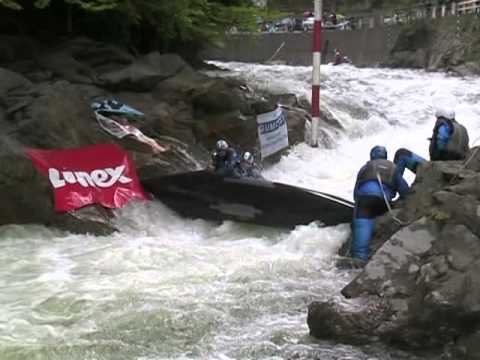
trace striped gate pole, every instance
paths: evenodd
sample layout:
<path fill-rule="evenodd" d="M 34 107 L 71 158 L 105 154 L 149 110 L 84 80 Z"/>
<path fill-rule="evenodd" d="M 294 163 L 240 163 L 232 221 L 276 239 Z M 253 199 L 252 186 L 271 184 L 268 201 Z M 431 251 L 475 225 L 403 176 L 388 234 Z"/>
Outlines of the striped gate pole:
<path fill-rule="evenodd" d="M 322 21 L 322 0 L 314 0 L 315 17 L 313 33 L 313 61 L 312 84 L 312 108 L 311 112 L 312 117 L 311 136 L 311 141 L 310 145 L 313 147 L 318 147 L 318 135 L 320 115 L 320 76 L 321 54 L 321 43 Z"/>

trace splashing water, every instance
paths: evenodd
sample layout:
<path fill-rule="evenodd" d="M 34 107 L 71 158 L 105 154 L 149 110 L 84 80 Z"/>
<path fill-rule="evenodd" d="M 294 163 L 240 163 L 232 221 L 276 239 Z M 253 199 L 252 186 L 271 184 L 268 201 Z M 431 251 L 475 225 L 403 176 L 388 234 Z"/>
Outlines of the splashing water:
<path fill-rule="evenodd" d="M 311 301 L 329 299 L 344 302 L 339 292 L 356 273 L 336 270 L 332 259 L 349 234 L 348 224 L 322 229 L 314 224 L 299 227 L 289 232 L 228 222 L 220 225 L 200 220 L 184 220 L 159 203 L 133 204 L 118 212 L 118 233 L 102 237 L 68 234 L 36 226 L 7 226 L 0 228 L 0 305 L 0 359 L 222 359 L 327 359 L 414 359 L 414 357 L 383 347 L 359 348 L 310 339 L 306 322 L 306 308 Z M 332 149 L 313 149 L 301 143 L 264 175 L 271 179 L 350 197 L 356 172 L 366 160 L 371 146 L 384 143 L 389 149 L 391 159 L 396 148 L 405 147 L 427 156 L 427 142 L 433 123 L 431 105 L 435 96 L 449 96 L 456 100 L 458 119 L 467 126 L 473 140 L 480 134 L 476 104 L 480 98 L 480 80 L 456 78 L 424 72 L 325 66 L 323 70 L 322 98 L 343 124 L 345 132 L 336 138 L 336 147 Z M 228 76 L 241 76 L 253 87 L 274 90 L 279 93 L 292 92 L 307 98 L 311 68 L 230 63 L 220 65 L 233 71 Z"/>

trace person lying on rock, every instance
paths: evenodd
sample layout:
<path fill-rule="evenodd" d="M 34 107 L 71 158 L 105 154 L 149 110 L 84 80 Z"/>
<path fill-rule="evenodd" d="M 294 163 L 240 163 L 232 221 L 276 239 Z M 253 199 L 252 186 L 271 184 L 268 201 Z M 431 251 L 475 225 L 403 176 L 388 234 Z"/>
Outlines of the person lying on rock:
<path fill-rule="evenodd" d="M 135 137 L 139 141 L 149 145 L 154 153 L 160 153 L 168 151 L 169 147 L 165 145 L 161 145 L 154 139 L 149 137 L 144 134 L 137 128 L 129 123 L 129 120 L 125 117 L 117 115 L 110 115 L 109 118 L 115 121 L 124 126 L 124 127 L 129 133 L 129 135 Z"/>
<path fill-rule="evenodd" d="M 469 150 L 469 138 L 468 133 L 465 127 L 456 121 L 455 116 L 455 110 L 447 108 L 438 108 L 435 113 L 436 121 L 430 141 L 429 152 L 431 161 L 464 160 Z M 406 167 L 415 174 L 419 165 L 426 162 L 427 160 L 405 148 L 401 148 L 395 153 L 394 162 L 397 166 L 402 177 Z"/>
<path fill-rule="evenodd" d="M 91 106 L 94 110 L 96 118 L 100 126 L 108 133 L 118 138 L 122 138 L 130 136 L 143 143 L 149 145 L 154 153 L 161 153 L 169 150 L 169 146 L 161 145 L 155 140 L 145 135 L 136 127 L 130 124 L 130 120 L 134 120 L 145 115 L 129 106 L 115 100 L 103 100 L 103 101 L 93 103 Z"/>
<path fill-rule="evenodd" d="M 354 199 L 355 203 L 354 214 L 352 224 L 352 235 L 351 254 L 353 258 L 363 261 L 367 261 L 369 256 L 369 244 L 374 230 L 375 218 L 387 212 L 388 210 L 387 202 L 390 202 L 399 193 L 400 197 L 404 197 L 409 190 L 409 186 L 400 174 L 395 164 L 387 159 L 387 151 L 385 147 L 381 146 L 376 146 L 371 149 L 370 156 L 370 160 L 362 167 L 358 173 L 354 190 Z"/>
<path fill-rule="evenodd" d="M 219 175 L 224 176 L 233 176 L 233 172 L 236 164 L 238 160 L 236 152 L 225 140 L 221 139 L 216 142 L 216 148 L 212 155 L 212 164 L 214 168 L 214 172 Z"/>
<path fill-rule="evenodd" d="M 263 178 L 260 172 L 256 166 L 253 154 L 247 151 L 248 152 L 244 152 L 240 160 L 236 164 L 233 170 L 233 176 L 239 178 L 250 178 L 262 180 Z"/>

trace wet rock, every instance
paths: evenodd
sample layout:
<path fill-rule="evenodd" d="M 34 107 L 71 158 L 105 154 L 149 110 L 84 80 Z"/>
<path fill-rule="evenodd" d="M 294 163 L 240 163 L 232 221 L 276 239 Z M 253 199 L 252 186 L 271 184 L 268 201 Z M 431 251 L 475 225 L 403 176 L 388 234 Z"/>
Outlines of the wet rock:
<path fill-rule="evenodd" d="M 432 351 L 445 351 L 444 359 L 466 359 L 475 358 L 477 349 L 471 339 L 475 339 L 480 329 L 479 257 L 480 253 L 480 206 L 478 189 L 477 154 L 473 151 L 471 161 L 466 167 L 464 162 L 430 162 L 420 167 L 410 195 L 396 205 L 393 216 L 388 214 L 380 218 L 377 224 L 372 257 L 357 277 L 341 291 L 346 298 L 354 298 L 341 306 L 317 305 L 312 310 L 316 316 L 309 317 L 309 325 L 313 335 L 320 337 L 333 337 L 319 330 L 328 320 L 336 324 L 326 327 L 332 336 L 348 342 L 381 340 L 391 344 L 411 349 L 420 349 Z M 379 322 L 372 326 L 357 324 L 368 324 L 366 310 L 354 306 L 366 301 L 385 305 L 379 308 Z M 344 321 L 353 318 L 357 321 Z M 342 338 L 342 333 L 349 335 Z"/>
<path fill-rule="evenodd" d="M 347 309 L 343 305 L 332 302 L 314 302 L 309 305 L 308 309 L 307 322 L 312 336 L 319 338 L 333 339 L 337 341 L 345 342 L 357 345 L 371 342 L 377 329 L 388 317 L 389 312 L 384 303 L 380 302 L 368 300 L 360 305 L 353 308 Z"/>
<path fill-rule="evenodd" d="M 51 72 L 56 79 L 63 79 L 74 83 L 89 84 L 93 84 L 97 82 L 97 73 L 89 66 L 73 58 L 70 53 L 62 52 L 56 52 L 54 53 L 46 54 L 39 58 L 39 64 L 43 69 Z"/>
<path fill-rule="evenodd" d="M 479 63 L 471 62 L 467 62 L 467 63 L 453 67 L 451 71 L 458 75 L 463 76 L 474 76 L 480 74 L 480 65 Z"/>
<path fill-rule="evenodd" d="M 430 251 L 438 233 L 437 229 L 433 228 L 427 224 L 426 218 L 423 218 L 418 221 L 408 226 L 403 228 L 396 233 L 379 249 L 368 263 L 362 273 L 353 281 L 342 290 L 342 294 L 348 298 L 358 297 L 364 293 L 382 296 L 386 293 L 390 295 L 396 294 L 400 294 L 404 296 L 410 296 L 415 289 L 415 284 L 416 272 L 412 270 L 414 265 L 418 270 L 421 264 L 420 259 Z M 395 284 L 402 284 L 396 287 Z"/>
<path fill-rule="evenodd" d="M 471 360 L 475 360 L 480 359 L 480 331 L 478 331 L 471 335 L 462 337 L 459 339 L 449 354 L 448 359 L 455 360 L 453 359 Z"/>
<path fill-rule="evenodd" d="M 37 44 L 30 38 L 25 36 L 5 35 L 0 35 L 0 64 L 3 64 L 34 58 L 38 50 Z"/>
<path fill-rule="evenodd" d="M 50 48 L 40 47 L 42 51 L 20 56 L 22 60 L 6 64 L 6 68 L 0 68 L 0 124 L 3 130 L 0 136 L 0 194 L 4 206 L 0 211 L 0 225 L 12 223 L 35 223 L 58 227 L 74 232 L 86 232 L 102 234 L 116 230 L 100 208 L 90 207 L 74 214 L 55 214 L 48 181 L 38 174 L 24 154 L 24 147 L 51 149 L 72 147 L 100 143 L 116 142 L 127 151 L 136 165 L 140 179 L 205 168 L 210 160 L 209 151 L 220 136 L 237 146 L 254 151 L 258 150 L 256 119 L 257 114 L 275 109 L 278 101 L 269 94 L 254 92 L 240 80 L 211 78 L 194 70 L 177 55 L 152 53 L 136 59 L 124 49 L 78 37 Z M 131 138 L 115 139 L 100 128 L 90 108 L 91 102 L 112 97 L 142 111 L 146 116 L 132 124 L 147 135 L 172 148 L 170 152 L 154 155 L 149 147 Z M 305 121 L 305 111 L 292 106 L 285 110 L 290 131 L 290 143 L 301 142 Z M 7 58 L 17 59 L 17 53 Z"/>
<path fill-rule="evenodd" d="M 175 75 L 188 66 L 178 55 L 171 54 L 161 55 L 157 52 L 153 52 L 142 57 L 137 60 L 132 64 L 119 70 L 104 73 L 100 75 L 100 79 L 105 87 L 116 90 L 145 91 L 151 91 L 158 83 Z"/>

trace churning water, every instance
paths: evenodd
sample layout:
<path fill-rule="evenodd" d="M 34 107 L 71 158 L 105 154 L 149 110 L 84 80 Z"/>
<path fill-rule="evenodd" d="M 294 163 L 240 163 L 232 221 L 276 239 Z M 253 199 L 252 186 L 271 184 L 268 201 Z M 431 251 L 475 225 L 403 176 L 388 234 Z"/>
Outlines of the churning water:
<path fill-rule="evenodd" d="M 98 359 L 126 359 L 149 360 L 172 359 L 300 359 L 344 360 L 351 359 L 413 359 L 411 356 L 380 347 L 359 348 L 315 340 L 309 337 L 306 322 L 307 305 L 314 300 L 333 299 L 338 302 L 344 301 L 339 292 L 356 273 L 337 270 L 334 265 L 335 253 L 349 235 L 349 224 L 328 228 L 320 228 L 313 224 L 288 232 L 228 222 L 218 225 L 203 221 L 182 219 L 159 203 L 130 205 L 118 213 L 117 221 L 120 232 L 110 236 L 100 237 L 62 233 L 39 226 L 7 226 L 0 229 L 0 359 Z M 480 99 L 480 80 L 455 78 L 440 74 L 380 69 L 359 69 L 349 66 L 324 66 L 323 70 L 322 100 L 341 122 L 344 128 L 331 149 L 314 149 L 299 144 L 275 166 L 265 172 L 265 176 L 273 180 L 304 186 L 350 198 L 356 172 L 367 159 L 370 147 L 377 144 L 386 144 L 391 156 L 398 147 L 406 147 L 427 156 L 427 141 L 433 125 L 432 106 L 440 98 L 457 103 L 457 118 L 469 128 L 472 143 L 480 133 L 480 111 L 475 105 Z M 308 97 L 311 69 L 306 67 L 270 66 L 230 63 L 220 65 L 232 71 L 227 75 L 244 77 L 251 87 L 267 89 L 280 93 L 291 92 Z"/>

